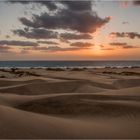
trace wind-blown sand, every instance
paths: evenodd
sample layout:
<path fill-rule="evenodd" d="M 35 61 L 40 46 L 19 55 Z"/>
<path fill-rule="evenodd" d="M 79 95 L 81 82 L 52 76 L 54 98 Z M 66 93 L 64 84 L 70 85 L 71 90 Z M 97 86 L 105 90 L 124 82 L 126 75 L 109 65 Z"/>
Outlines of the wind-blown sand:
<path fill-rule="evenodd" d="M 127 68 L 119 69 L 106 68 L 102 69 L 94 69 L 74 70 L 68 69 L 64 71 L 59 70 L 33 69 L 17 69 L 13 71 L 11 70 L 0 70 L 0 92 L 0 139 L 9 138 L 18 138 L 16 139 L 27 138 L 31 139 L 36 138 L 61 138 L 59 139 L 65 138 L 69 139 L 73 138 L 77 139 L 88 138 L 124 138 L 129 139 L 140 138 L 140 68 Z"/>

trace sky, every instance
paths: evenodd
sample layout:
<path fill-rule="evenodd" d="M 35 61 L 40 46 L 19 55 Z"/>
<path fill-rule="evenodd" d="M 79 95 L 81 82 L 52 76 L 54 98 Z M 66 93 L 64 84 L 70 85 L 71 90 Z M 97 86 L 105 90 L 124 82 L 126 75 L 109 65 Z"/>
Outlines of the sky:
<path fill-rule="evenodd" d="M 45 1 L 30 1 L 8 0 L 0 1 L 0 60 L 140 60 L 140 20 L 139 16 L 140 10 L 140 1 L 136 0 L 126 1 L 110 1 L 103 0 L 81 1 L 82 0 L 74 1 L 66 1 L 61 0 Z"/>

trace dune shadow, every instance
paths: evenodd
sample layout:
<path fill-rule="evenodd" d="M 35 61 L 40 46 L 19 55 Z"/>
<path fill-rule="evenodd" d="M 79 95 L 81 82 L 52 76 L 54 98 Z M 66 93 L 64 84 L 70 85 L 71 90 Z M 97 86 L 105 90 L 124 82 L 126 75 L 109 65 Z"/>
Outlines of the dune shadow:
<path fill-rule="evenodd" d="M 20 109 L 37 113 L 39 113 L 57 116 L 70 117 L 79 117 L 77 116 L 84 117 L 108 117 L 106 118 L 115 117 L 119 117 L 126 116 L 129 118 L 133 117 L 134 118 L 140 115 L 140 106 L 134 105 L 136 104 L 131 104 L 131 102 L 140 101 L 140 98 L 131 97 L 121 96 L 115 96 L 95 95 L 68 95 L 70 96 L 65 95 L 64 96 L 48 97 L 50 98 L 36 100 L 25 103 L 17 106 L 18 109 Z"/>

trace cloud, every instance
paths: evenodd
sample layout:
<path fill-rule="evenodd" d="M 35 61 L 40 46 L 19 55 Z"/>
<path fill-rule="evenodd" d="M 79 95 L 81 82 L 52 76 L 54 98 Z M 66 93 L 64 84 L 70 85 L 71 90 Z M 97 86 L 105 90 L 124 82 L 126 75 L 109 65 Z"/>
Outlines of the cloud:
<path fill-rule="evenodd" d="M 43 1 L 29 0 L 31 1 L 26 0 L 22 1 L 24 0 L 8 0 L 7 2 L 13 3 L 14 4 L 18 3 L 23 4 L 27 4 L 31 3 L 34 4 L 38 4 L 46 6 L 50 11 L 56 10 L 57 8 L 57 6 L 55 2 L 51 1 Z"/>
<path fill-rule="evenodd" d="M 73 34 L 75 33 L 61 33 L 60 35 L 56 32 L 50 30 L 42 29 L 34 28 L 30 30 L 27 28 L 22 29 L 24 30 L 20 29 L 14 30 L 13 31 L 14 34 L 28 38 L 37 39 L 55 39 L 60 38 L 66 40 L 70 40 L 85 39 L 92 39 L 92 36 L 91 35 L 86 33 L 83 33 L 79 34 L 81 33 L 75 34 L 77 33 Z"/>
<path fill-rule="evenodd" d="M 58 9 L 57 8 L 57 6 L 55 2 L 51 1 L 36 1 L 39 3 L 43 5 L 47 6 L 47 8 L 51 11 Z"/>
<path fill-rule="evenodd" d="M 6 46 L 0 46 L 0 53 L 6 53 L 10 52 L 10 47 Z"/>
<path fill-rule="evenodd" d="M 38 14 L 31 14 L 33 15 L 29 18 L 25 17 L 20 17 L 19 19 L 22 24 L 26 28 L 22 29 L 17 29 L 13 31 L 13 33 L 19 36 L 35 39 L 57 39 L 61 41 L 62 42 L 69 43 L 71 47 L 67 49 L 68 48 L 62 48 L 57 46 L 53 47 L 51 45 L 51 49 L 57 50 L 58 49 L 59 51 L 64 50 L 62 51 L 76 50 L 80 49 L 89 48 L 95 44 L 90 43 L 78 42 L 72 43 L 68 41 L 71 40 L 78 40 L 82 39 L 84 40 L 93 38 L 91 34 L 89 33 L 93 33 L 95 32 L 100 28 L 107 24 L 110 20 L 112 18 L 108 17 L 100 17 L 96 12 L 92 10 L 92 3 L 94 2 L 89 0 L 85 1 L 82 0 L 78 1 L 63 1 L 59 0 L 61 1 L 51 1 L 51 6 L 56 6 L 50 10 L 43 11 L 42 13 Z M 47 2 L 41 2 L 35 1 L 36 4 L 40 3 L 41 5 L 46 4 L 47 6 Z M 31 3 L 29 1 L 25 2 L 24 1 L 20 3 L 24 4 Z M 53 9 L 57 10 L 54 12 L 49 12 Z M 48 42 L 37 42 L 40 43 L 44 43 L 49 44 Z M 47 48 L 34 48 L 37 49 L 45 49 Z M 53 43 L 51 44 L 54 45 L 59 45 L 57 44 Z M 31 1 L 32 4 L 34 2 L 32 1 Z M 47 50 L 49 50 L 48 46 Z M 75 33 L 70 33 L 73 32 Z"/>
<path fill-rule="evenodd" d="M 125 49 L 138 48 L 139 48 L 139 47 L 131 45 L 124 45 L 123 48 Z"/>
<path fill-rule="evenodd" d="M 84 33 L 86 34 L 81 34 L 67 33 L 63 33 L 59 35 L 61 36 L 60 37 L 66 40 L 73 40 L 86 39 L 92 39 L 92 36 L 89 34 Z"/>
<path fill-rule="evenodd" d="M 140 6 L 140 1 L 138 0 L 134 0 L 133 3 L 134 5 L 139 6 Z"/>
<path fill-rule="evenodd" d="M 63 10 L 54 15 L 50 15 L 47 13 L 46 12 L 41 14 L 42 15 L 33 15 L 32 20 L 30 20 L 24 17 L 19 19 L 21 22 L 28 27 L 39 28 L 56 29 L 72 30 L 85 33 L 92 33 L 96 31 L 96 30 L 104 25 L 109 22 L 110 18 L 108 17 L 107 17 L 103 19 L 99 17 L 96 13 L 86 12 L 76 12 L 68 10 Z"/>
<path fill-rule="evenodd" d="M 11 37 L 8 35 L 5 36 L 7 39 Z"/>
<path fill-rule="evenodd" d="M 124 46 L 128 44 L 126 43 L 115 42 L 111 42 L 113 43 L 110 43 L 110 45 L 115 46 Z"/>
<path fill-rule="evenodd" d="M 140 0 L 121 0 L 123 1 L 119 1 L 121 5 L 119 5 L 123 8 L 127 8 L 132 5 L 136 6 L 140 6 Z"/>
<path fill-rule="evenodd" d="M 61 1 L 61 3 L 65 5 L 68 9 L 76 11 L 83 11 L 92 10 L 92 1 L 88 1 L 88 0 L 87 1 L 83 1 L 79 0 L 80 1 Z"/>
<path fill-rule="evenodd" d="M 27 41 L 22 41 L 8 40 L 0 40 L 0 45 L 6 45 L 10 46 L 8 45 L 13 46 L 38 46 L 38 43 Z"/>
<path fill-rule="evenodd" d="M 120 6 L 123 8 L 128 8 L 129 4 L 129 2 L 127 1 L 120 1 Z"/>
<path fill-rule="evenodd" d="M 100 45 L 101 49 L 102 48 L 106 47 L 104 45 Z"/>
<path fill-rule="evenodd" d="M 135 32 L 121 32 L 123 33 L 117 32 L 113 32 L 109 34 L 112 36 L 117 37 L 127 37 L 131 39 L 135 39 L 136 38 L 140 39 L 140 34 Z"/>
<path fill-rule="evenodd" d="M 20 0 L 22 1 L 16 0 L 9 0 L 7 1 L 14 4 L 14 3 L 29 4 L 29 3 L 36 4 L 40 4 L 46 6 L 50 11 L 55 10 L 58 8 L 57 5 L 57 3 L 61 4 L 67 8 L 68 8 L 75 11 L 80 11 L 91 10 L 93 1 L 89 0 L 85 1 L 81 0 L 75 1 L 63 1 L 65 0 L 53 1 L 49 0 L 45 1 L 38 1 L 32 0 L 28 1 L 27 0 L 25 1 L 24 1 Z"/>
<path fill-rule="evenodd" d="M 27 17 L 22 17 L 20 18 L 20 22 L 24 25 L 28 27 L 37 28 L 56 29 L 72 30 L 75 31 L 86 33 L 91 33 L 95 32 L 98 28 L 100 28 L 110 21 L 110 17 L 107 17 L 103 18 L 99 17 L 95 11 L 92 11 L 92 1 L 55 1 L 51 2 L 51 4 L 57 5 L 56 2 L 64 6 L 59 6 L 59 10 L 56 11 L 55 14 L 50 14 L 50 12 L 46 12 L 42 13 L 39 15 L 33 14 L 31 19 L 25 18 Z M 46 3 L 47 5 L 47 2 L 38 2 L 41 3 Z M 37 1 L 34 2 L 37 3 Z"/>
<path fill-rule="evenodd" d="M 100 44 L 102 45 L 99 45 L 101 50 L 114 50 L 114 48 L 108 48 L 110 47 L 106 48 L 104 45 Z"/>
<path fill-rule="evenodd" d="M 94 46 L 94 44 L 85 42 L 74 42 L 76 43 L 71 43 L 70 46 L 73 46 L 83 48 L 88 48 L 92 46 Z"/>
<path fill-rule="evenodd" d="M 126 24 L 125 25 L 130 23 L 127 21 L 123 21 L 122 24 Z"/>
<path fill-rule="evenodd" d="M 25 51 L 32 50 L 40 50 L 38 51 L 42 50 L 41 51 L 47 50 L 47 47 L 40 47 L 34 46 L 36 47 L 25 48 L 21 49 Z"/>
<path fill-rule="evenodd" d="M 140 47 L 137 46 L 129 45 L 126 43 L 117 42 L 113 42 L 109 44 L 113 46 L 118 46 L 124 48 L 125 49 L 138 48 Z"/>
<path fill-rule="evenodd" d="M 69 43 L 71 42 L 66 39 L 60 37 L 60 41 L 64 43 Z"/>
<path fill-rule="evenodd" d="M 23 30 L 21 29 L 13 30 L 13 32 L 14 34 L 28 38 L 37 39 L 46 39 L 57 38 L 58 34 L 57 32 L 52 31 L 44 29 L 38 29 L 34 28 L 29 31 L 28 29 L 24 28 Z"/>
<path fill-rule="evenodd" d="M 84 49 L 84 46 L 83 48 L 79 47 L 70 47 L 64 48 L 57 46 L 50 46 L 46 47 L 37 47 L 27 48 L 23 48 L 21 52 L 26 52 L 26 53 L 31 50 L 36 51 L 50 52 L 58 52 L 71 51 L 75 51 Z"/>
<path fill-rule="evenodd" d="M 37 41 L 38 43 L 45 44 L 58 45 L 59 45 L 59 43 L 52 41 Z"/>
<path fill-rule="evenodd" d="M 114 48 L 101 48 L 101 50 L 114 50 Z"/>

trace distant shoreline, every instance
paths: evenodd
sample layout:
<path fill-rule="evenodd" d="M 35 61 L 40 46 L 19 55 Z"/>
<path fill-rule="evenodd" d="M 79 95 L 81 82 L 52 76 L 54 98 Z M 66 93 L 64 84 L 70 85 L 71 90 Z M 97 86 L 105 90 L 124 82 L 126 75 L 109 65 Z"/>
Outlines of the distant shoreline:
<path fill-rule="evenodd" d="M 131 68 L 140 67 L 140 61 L 0 61 L 0 68 L 66 68 L 64 69 L 71 68 L 124 68 L 126 67 Z"/>
<path fill-rule="evenodd" d="M 108 67 L 105 66 L 101 67 L 80 67 L 76 66 L 78 67 L 0 67 L 0 71 L 2 69 L 49 69 L 54 70 L 58 69 L 63 70 L 67 70 L 72 69 L 70 70 L 75 69 L 83 70 L 88 69 L 90 70 L 91 69 L 122 69 L 126 68 L 131 69 L 136 68 L 140 68 L 140 66 L 119 66 L 113 67 L 115 66 L 110 67 L 106 66 Z"/>

